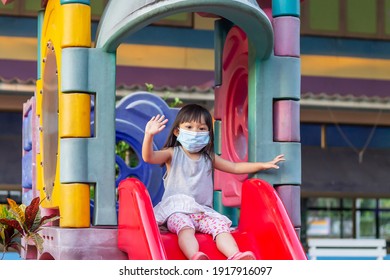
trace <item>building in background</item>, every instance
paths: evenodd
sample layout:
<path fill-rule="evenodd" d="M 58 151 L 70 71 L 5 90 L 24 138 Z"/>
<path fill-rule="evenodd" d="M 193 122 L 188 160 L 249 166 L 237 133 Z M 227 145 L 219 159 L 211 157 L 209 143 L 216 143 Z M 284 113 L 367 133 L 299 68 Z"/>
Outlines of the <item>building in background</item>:
<path fill-rule="evenodd" d="M 327 236 L 345 238 L 385 238 L 390 241 L 390 148 L 390 17 L 390 0 L 326 0 L 311 0 L 301 3 L 301 93 L 302 193 L 302 239 L 312 236 Z M 184 102 L 198 102 L 212 110 L 214 97 L 214 44 L 213 19 L 193 14 L 178 14 L 141 30 L 126 40 L 118 49 L 117 64 L 117 99 L 139 90 L 146 90 L 146 84 L 152 84 L 154 92 L 169 99 L 179 98 Z M 21 179 L 21 154 L 22 104 L 33 95 L 37 73 L 37 12 L 40 8 L 40 0 L 19 0 L 5 6 L 0 5 L 0 196 L 18 195 Z M 99 18 L 106 4 L 106 0 L 91 1 L 93 23 L 92 38 L 96 32 Z M 260 5 L 268 5 L 271 1 L 259 0 Z"/>
<path fill-rule="evenodd" d="M 390 185 L 389 181 L 390 145 L 389 109 L 390 93 L 390 47 L 390 19 L 388 15 L 390 11 L 390 1 L 365 1 L 333 0 L 329 1 L 311 0 L 303 3 L 301 13 L 302 94 L 301 111 L 302 175 L 302 193 L 303 233 L 312 236 L 325 236 L 347 238 L 381 238 L 390 239 Z M 319 225 L 327 226 L 328 232 L 312 230 Z"/>

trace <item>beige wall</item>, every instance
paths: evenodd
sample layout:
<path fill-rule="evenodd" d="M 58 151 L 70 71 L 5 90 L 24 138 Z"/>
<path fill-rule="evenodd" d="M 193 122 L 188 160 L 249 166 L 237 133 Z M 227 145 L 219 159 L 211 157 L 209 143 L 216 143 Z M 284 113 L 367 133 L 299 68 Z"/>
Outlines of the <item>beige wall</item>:
<path fill-rule="evenodd" d="M 194 29 L 209 30 L 213 30 L 214 28 L 214 22 L 216 19 L 217 18 L 205 17 L 201 16 L 197 14 L 195 14 L 194 17 Z"/>

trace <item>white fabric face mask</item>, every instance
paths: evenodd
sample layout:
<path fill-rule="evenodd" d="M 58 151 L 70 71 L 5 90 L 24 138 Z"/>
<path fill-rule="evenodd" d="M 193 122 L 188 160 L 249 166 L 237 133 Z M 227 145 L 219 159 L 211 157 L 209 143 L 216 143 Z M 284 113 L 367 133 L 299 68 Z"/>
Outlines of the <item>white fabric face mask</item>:
<path fill-rule="evenodd" d="M 201 150 L 208 144 L 210 139 L 209 132 L 210 131 L 200 132 L 194 132 L 182 129 L 179 128 L 179 136 L 177 137 L 177 141 L 179 141 L 183 147 L 191 153 L 195 153 L 200 151 Z"/>

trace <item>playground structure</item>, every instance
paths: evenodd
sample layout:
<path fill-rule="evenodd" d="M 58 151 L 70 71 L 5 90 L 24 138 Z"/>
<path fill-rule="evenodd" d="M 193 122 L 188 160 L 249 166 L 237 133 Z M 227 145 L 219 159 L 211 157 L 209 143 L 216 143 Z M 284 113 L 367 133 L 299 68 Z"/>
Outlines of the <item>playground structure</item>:
<path fill-rule="evenodd" d="M 299 102 L 300 96 L 299 1 L 274 0 L 270 1 L 240 0 L 162 0 L 117 0 L 109 2 L 100 21 L 94 48 L 91 39 L 90 0 L 48 0 L 38 16 L 38 74 L 35 96 L 23 106 L 23 200 L 27 205 L 33 197 L 39 196 L 43 199 L 41 211 L 60 214 L 59 224 L 46 227 L 41 231 L 44 239 L 44 252 L 39 252 L 30 244 L 26 244 L 21 257 L 28 259 L 184 259 L 174 235 L 158 231 L 151 207 L 160 200 L 163 190 L 161 180 L 164 170 L 144 163 L 140 157 L 144 126 L 150 117 L 159 113 L 173 120 L 177 110 L 169 108 L 160 98 L 147 93 L 132 94 L 115 106 L 116 50 L 125 37 L 162 18 L 180 12 L 196 12 L 206 16 L 217 16 L 215 25 L 215 113 L 216 153 L 233 161 L 266 161 L 278 154 L 285 154 L 286 160 L 277 172 L 272 170 L 257 174 L 252 178 L 215 172 L 215 208 L 234 218 L 238 215 L 237 207 L 241 208 L 239 220 L 233 234 L 242 249 L 252 250 L 258 259 L 307 259 L 299 241 L 300 217 L 300 167 Z M 130 168 L 114 153 L 115 143 L 120 140 L 127 141 L 138 156 L 138 167 Z M 201 248 L 214 259 L 222 258 L 209 236 L 197 234 Z M 165 132 L 155 138 L 155 149 L 161 148 L 166 138 Z M 90 185 L 94 185 L 94 198 L 90 200 Z M 119 168 L 119 175 L 115 178 L 115 162 Z M 116 191 L 118 184 L 119 206 Z"/>

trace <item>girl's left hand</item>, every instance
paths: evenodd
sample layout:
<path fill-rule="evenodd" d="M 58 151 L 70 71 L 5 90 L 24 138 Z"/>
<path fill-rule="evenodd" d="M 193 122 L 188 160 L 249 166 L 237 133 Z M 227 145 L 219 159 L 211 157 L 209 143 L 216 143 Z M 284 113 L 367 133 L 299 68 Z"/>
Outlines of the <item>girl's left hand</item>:
<path fill-rule="evenodd" d="M 268 168 L 272 168 L 279 169 L 279 166 L 277 164 L 282 161 L 285 161 L 284 155 L 282 154 L 277 156 L 273 159 L 273 160 L 267 163 L 266 162 Z"/>

